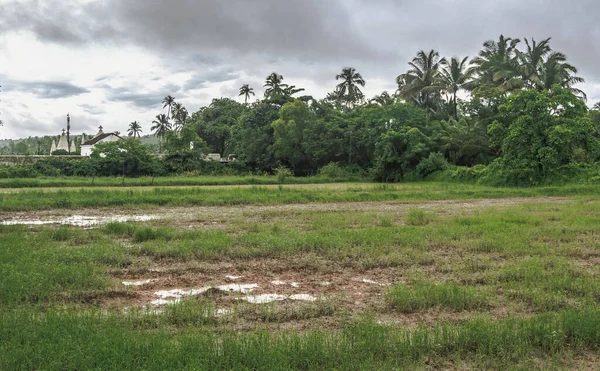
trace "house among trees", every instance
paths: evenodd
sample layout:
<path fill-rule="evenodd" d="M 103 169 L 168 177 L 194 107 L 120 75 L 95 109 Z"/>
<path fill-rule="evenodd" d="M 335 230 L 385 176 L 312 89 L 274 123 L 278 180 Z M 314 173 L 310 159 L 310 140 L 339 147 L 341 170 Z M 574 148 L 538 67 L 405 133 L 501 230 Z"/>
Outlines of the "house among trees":
<path fill-rule="evenodd" d="M 81 156 L 90 156 L 93 150 L 95 145 L 99 143 L 109 142 L 113 142 L 123 139 L 115 133 L 103 133 L 103 126 L 99 126 L 99 132 L 93 138 L 82 143 L 81 148 Z"/>

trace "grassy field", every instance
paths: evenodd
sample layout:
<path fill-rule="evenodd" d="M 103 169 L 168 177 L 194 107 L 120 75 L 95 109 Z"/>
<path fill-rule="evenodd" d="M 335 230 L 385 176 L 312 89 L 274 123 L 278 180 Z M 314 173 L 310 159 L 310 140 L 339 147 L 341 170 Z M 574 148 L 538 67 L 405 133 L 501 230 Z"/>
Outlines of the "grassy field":
<path fill-rule="evenodd" d="M 284 369 L 318 370 L 327 369 L 595 369 L 600 368 L 600 202 L 597 188 L 588 186 L 518 189 L 503 189 L 454 184 L 424 183 L 396 185 L 353 184 L 258 187 L 188 188 L 167 187 L 139 190 L 109 189 L 58 190 L 51 192 L 25 190 L 2 194 L 0 220 L 11 220 L 16 209 L 29 214 L 68 215 L 67 207 L 94 207 L 84 199 L 92 197 L 108 208 L 103 213 L 128 213 L 140 207 L 157 213 L 158 218 L 144 223 L 112 222 L 91 228 L 53 225 L 0 225 L 0 369 Z M 168 204 L 171 213 L 159 213 Z M 70 199 L 71 205 L 56 202 Z"/>

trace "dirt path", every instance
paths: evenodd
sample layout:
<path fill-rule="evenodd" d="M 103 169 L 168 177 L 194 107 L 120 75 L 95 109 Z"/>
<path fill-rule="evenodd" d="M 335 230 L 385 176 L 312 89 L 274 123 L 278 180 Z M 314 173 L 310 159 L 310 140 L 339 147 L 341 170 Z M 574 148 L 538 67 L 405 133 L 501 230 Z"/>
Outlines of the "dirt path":
<path fill-rule="evenodd" d="M 75 211 L 63 209 L 17 212 L 0 212 L 0 224 L 23 224 L 27 225 L 58 224 L 72 225 L 84 227 L 104 224 L 114 221 L 122 222 L 133 221 L 145 222 L 155 220 L 187 221 L 201 219 L 205 220 L 216 219 L 224 221 L 237 216 L 247 216 L 280 212 L 385 212 L 401 212 L 413 209 L 434 210 L 444 214 L 467 211 L 489 207 L 506 207 L 529 203 L 556 203 L 575 202 L 571 199 L 562 197 L 525 197 L 521 198 L 495 198 L 468 200 L 441 200 L 411 203 L 401 202 L 359 202 L 337 203 L 318 203 L 271 205 L 213 206 L 143 208 L 113 208 L 79 209 Z M 200 223 L 209 227 L 213 223 Z"/>

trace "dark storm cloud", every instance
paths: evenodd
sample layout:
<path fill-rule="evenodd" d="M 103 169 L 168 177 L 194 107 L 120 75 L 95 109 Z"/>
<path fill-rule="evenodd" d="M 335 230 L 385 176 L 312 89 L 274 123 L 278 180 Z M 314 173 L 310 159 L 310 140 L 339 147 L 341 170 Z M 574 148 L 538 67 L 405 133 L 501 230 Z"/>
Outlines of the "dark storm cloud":
<path fill-rule="evenodd" d="M 147 109 L 161 107 L 163 98 L 168 95 L 174 95 L 181 90 L 179 86 L 172 84 L 168 84 L 158 90 L 150 92 L 144 92 L 140 93 L 141 87 L 123 88 L 114 88 L 107 85 L 102 86 L 106 91 L 108 101 L 117 102 L 124 102 L 133 104 L 137 108 Z"/>
<path fill-rule="evenodd" d="M 165 72 L 199 71 L 184 85 L 184 89 L 192 89 L 235 78 L 235 74 L 247 76 L 249 81 L 265 76 L 274 70 L 286 76 L 286 82 L 301 78 L 312 80 L 318 86 L 330 88 L 335 85 L 334 76 L 344 66 L 354 66 L 369 81 L 376 78 L 390 83 L 384 87 L 392 90 L 395 76 L 407 70 L 407 64 L 419 50 L 438 49 L 443 56 L 475 56 L 486 39 L 497 39 L 500 34 L 518 38 L 533 37 L 539 40 L 552 36 L 551 47 L 568 55 L 569 61 L 580 69 L 580 75 L 590 83 L 600 83 L 600 69 L 596 68 L 600 55 L 600 23 L 596 20 L 600 11 L 600 0 L 566 0 L 462 0 L 450 1 L 428 0 L 414 1 L 400 0 L 109 0 L 84 3 L 73 0 L 4 1 L 0 7 L 0 33 L 21 30 L 32 31 L 40 40 L 71 44 L 115 43 L 141 46 L 163 59 Z M 131 92 L 115 92 L 111 99 L 131 102 L 140 107 L 153 107 L 152 101 L 164 94 L 142 94 Z M 202 71 L 213 68 L 233 74 L 212 80 Z"/>
<path fill-rule="evenodd" d="M 32 94 L 42 99 L 55 99 L 76 96 L 90 92 L 90 90 L 67 82 L 49 81 L 18 81 L 7 79 L 1 75 L 0 78 L 3 80 L 2 85 L 5 92 L 9 92 L 12 91 Z"/>

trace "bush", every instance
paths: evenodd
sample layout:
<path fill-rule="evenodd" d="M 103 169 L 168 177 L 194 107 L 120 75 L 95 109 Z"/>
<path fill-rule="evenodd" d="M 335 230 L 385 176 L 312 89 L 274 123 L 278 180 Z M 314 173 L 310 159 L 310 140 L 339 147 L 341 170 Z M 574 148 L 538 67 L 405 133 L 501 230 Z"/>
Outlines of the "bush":
<path fill-rule="evenodd" d="M 329 178 L 345 178 L 352 175 L 343 168 L 336 162 L 332 162 L 322 167 L 318 170 L 318 174 Z"/>
<path fill-rule="evenodd" d="M 280 166 L 275 169 L 275 174 L 277 178 L 279 183 L 285 183 L 286 178 L 291 177 L 295 176 L 294 175 L 293 171 L 288 168 L 283 166 Z"/>
<path fill-rule="evenodd" d="M 449 168 L 449 164 L 442 154 L 432 152 L 428 157 L 422 160 L 416 167 L 416 171 L 420 178 L 423 179 L 429 175 L 437 172 L 446 170 Z"/>

